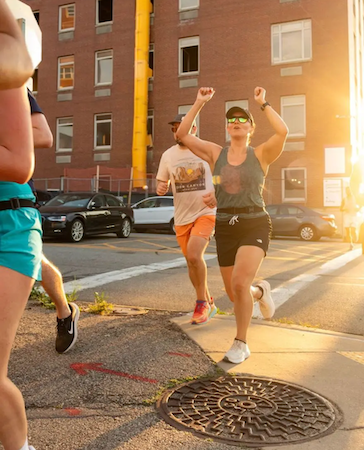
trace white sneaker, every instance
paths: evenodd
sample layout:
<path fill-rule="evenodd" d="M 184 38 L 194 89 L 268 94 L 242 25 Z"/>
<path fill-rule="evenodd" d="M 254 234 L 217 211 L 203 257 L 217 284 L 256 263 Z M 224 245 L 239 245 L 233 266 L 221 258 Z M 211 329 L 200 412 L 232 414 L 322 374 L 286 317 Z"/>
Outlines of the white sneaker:
<path fill-rule="evenodd" d="M 270 319 L 274 316 L 275 310 L 275 305 L 272 298 L 271 293 L 271 288 L 269 282 L 262 280 L 256 284 L 257 288 L 259 286 L 263 291 L 262 297 L 258 300 L 260 310 L 265 320 L 266 319 Z"/>
<path fill-rule="evenodd" d="M 34 450 L 36 449 L 32 446 L 29 446 L 29 450 Z"/>
<path fill-rule="evenodd" d="M 240 363 L 246 360 L 250 355 L 250 351 L 247 344 L 242 341 L 235 339 L 233 344 L 230 349 L 225 355 L 223 359 L 226 361 L 231 363 L 236 364 Z"/>

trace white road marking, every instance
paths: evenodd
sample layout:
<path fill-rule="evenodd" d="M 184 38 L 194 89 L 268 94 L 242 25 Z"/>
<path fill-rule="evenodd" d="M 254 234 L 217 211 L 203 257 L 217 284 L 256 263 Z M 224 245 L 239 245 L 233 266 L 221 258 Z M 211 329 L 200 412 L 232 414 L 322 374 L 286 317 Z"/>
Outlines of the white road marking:
<path fill-rule="evenodd" d="M 173 268 L 186 266 L 186 259 L 183 257 L 160 263 L 155 263 L 147 265 L 143 265 L 99 274 L 64 283 L 64 289 L 66 293 L 71 293 L 75 290 L 78 292 L 83 290 L 92 288 L 118 281 L 122 281 L 134 277 Z M 216 258 L 216 255 L 205 255 L 203 259 L 208 260 Z"/>
<path fill-rule="evenodd" d="M 317 280 L 322 276 L 335 271 L 362 255 L 362 249 L 357 249 L 346 253 L 325 263 L 316 270 L 308 274 L 303 274 L 293 278 L 284 283 L 271 291 L 272 297 L 277 310 L 278 308 L 286 302 L 300 290 L 306 287 L 310 283 Z M 254 304 L 253 317 L 259 318 L 263 318 L 260 312 L 258 301 Z"/>

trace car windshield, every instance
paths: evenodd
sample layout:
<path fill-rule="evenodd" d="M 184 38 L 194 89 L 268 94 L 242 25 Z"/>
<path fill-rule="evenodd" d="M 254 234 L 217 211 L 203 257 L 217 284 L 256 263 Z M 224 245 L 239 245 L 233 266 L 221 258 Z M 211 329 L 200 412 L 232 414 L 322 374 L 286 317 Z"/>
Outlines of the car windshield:
<path fill-rule="evenodd" d="M 58 207 L 86 207 L 86 206 L 89 202 L 91 198 L 91 196 L 87 196 L 74 194 L 62 194 L 57 196 L 51 200 L 47 203 L 47 207 L 53 206 Z"/>

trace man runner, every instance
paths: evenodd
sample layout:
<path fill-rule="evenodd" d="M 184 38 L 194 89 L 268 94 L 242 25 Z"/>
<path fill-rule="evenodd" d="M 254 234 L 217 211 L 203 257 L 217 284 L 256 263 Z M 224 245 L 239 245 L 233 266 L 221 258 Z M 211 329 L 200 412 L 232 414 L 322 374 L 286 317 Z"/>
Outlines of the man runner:
<path fill-rule="evenodd" d="M 177 241 L 186 259 L 191 282 L 196 292 L 196 306 L 191 320 L 191 324 L 205 324 L 216 314 L 217 309 L 209 292 L 207 284 L 207 267 L 203 257 L 210 239 L 213 234 L 215 225 L 215 199 L 211 194 L 214 190 L 211 171 L 209 165 L 200 158 L 196 156 L 176 138 L 176 133 L 185 114 L 178 114 L 173 121 L 169 122 L 176 144 L 164 152 L 161 158 L 157 175 L 157 195 L 165 195 L 171 185 L 174 198 L 174 219 Z M 195 123 L 191 130 L 191 134 L 196 134 L 197 128 Z"/>

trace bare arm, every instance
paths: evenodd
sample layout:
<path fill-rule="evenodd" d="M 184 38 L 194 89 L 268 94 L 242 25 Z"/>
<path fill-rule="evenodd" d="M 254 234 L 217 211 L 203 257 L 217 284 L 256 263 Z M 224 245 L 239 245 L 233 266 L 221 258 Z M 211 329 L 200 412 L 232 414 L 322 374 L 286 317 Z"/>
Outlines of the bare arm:
<path fill-rule="evenodd" d="M 213 96 L 215 91 L 211 88 L 200 88 L 195 103 L 186 115 L 177 130 L 176 137 L 197 156 L 206 161 L 210 166 L 212 172 L 216 161 L 221 151 L 222 147 L 214 143 L 200 139 L 192 134 L 189 134 L 195 119 L 202 108 Z"/>
<path fill-rule="evenodd" d="M 47 121 L 45 117 L 42 113 L 35 113 L 31 115 L 31 119 L 33 132 L 34 148 L 48 148 L 52 147 L 53 143 L 53 136 Z"/>
<path fill-rule="evenodd" d="M 162 155 L 159 165 L 157 175 L 156 177 L 157 181 L 157 190 L 156 188 L 157 195 L 163 196 L 164 195 L 168 192 L 170 183 L 170 176 L 168 168 L 167 157 L 166 153 L 165 151 Z"/>
<path fill-rule="evenodd" d="M 27 50 L 26 45 L 19 26 L 13 16 L 9 8 L 4 0 L 0 0 L 0 89 L 6 89 L 19 88 L 32 76 L 33 72 L 32 62 Z"/>
<path fill-rule="evenodd" d="M 169 188 L 170 180 L 166 181 L 158 180 L 157 178 L 157 190 L 156 188 L 157 195 L 163 196 L 164 195 L 168 192 Z"/>
<path fill-rule="evenodd" d="M 278 113 L 270 106 L 266 106 L 264 110 L 267 117 L 271 125 L 275 132 L 273 136 L 264 143 L 258 146 L 255 151 L 258 158 L 262 164 L 264 170 L 266 171 L 269 165 L 277 159 L 281 154 L 289 131 L 287 126 Z M 263 105 L 266 101 L 265 96 L 266 91 L 260 87 L 256 87 L 254 92 L 255 98 L 259 105 Z"/>
<path fill-rule="evenodd" d="M 0 91 L 0 180 L 5 181 L 10 181 L 22 184 L 27 182 L 30 178 L 34 169 L 34 157 L 33 140 L 31 124 L 29 104 L 25 88 L 17 88 L 19 89 L 6 90 Z"/>

